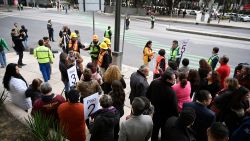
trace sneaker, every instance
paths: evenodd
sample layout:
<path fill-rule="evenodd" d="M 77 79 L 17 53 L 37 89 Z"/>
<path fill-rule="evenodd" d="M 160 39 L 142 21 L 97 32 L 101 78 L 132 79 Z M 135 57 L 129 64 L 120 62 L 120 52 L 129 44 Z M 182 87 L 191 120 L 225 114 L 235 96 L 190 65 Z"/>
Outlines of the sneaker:
<path fill-rule="evenodd" d="M 21 64 L 21 66 L 25 66 L 27 64 Z"/>
<path fill-rule="evenodd" d="M 5 68 L 5 66 L 3 65 L 1 65 L 1 68 Z"/>
<path fill-rule="evenodd" d="M 20 65 L 18 65 L 18 68 L 22 68 L 22 66 Z"/>

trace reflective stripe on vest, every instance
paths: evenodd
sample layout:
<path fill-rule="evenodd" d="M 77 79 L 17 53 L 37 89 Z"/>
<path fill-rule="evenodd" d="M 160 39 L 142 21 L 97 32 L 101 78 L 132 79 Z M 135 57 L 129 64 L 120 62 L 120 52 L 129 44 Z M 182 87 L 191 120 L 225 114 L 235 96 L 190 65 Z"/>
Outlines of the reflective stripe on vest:
<path fill-rule="evenodd" d="M 208 64 L 211 65 L 213 60 L 216 58 L 218 58 L 218 55 L 216 54 L 212 55 L 208 60 Z"/>
<path fill-rule="evenodd" d="M 106 38 L 110 38 L 110 30 L 106 30 L 105 32 L 105 36 Z"/>
<path fill-rule="evenodd" d="M 36 51 L 36 55 L 38 62 L 41 62 L 42 60 L 46 62 L 49 62 L 50 58 L 49 57 L 49 48 L 48 48 L 44 46 L 41 46 L 37 48 Z M 48 59 L 49 60 L 44 60 L 44 59 Z"/>
<path fill-rule="evenodd" d="M 74 51 L 79 52 L 78 47 L 78 41 L 76 40 L 74 44 L 74 45 L 72 45 L 72 41 L 71 39 L 69 42 L 69 47 L 68 45 L 69 49 L 72 48 L 72 46 L 73 46 L 73 49 Z"/>
<path fill-rule="evenodd" d="M 175 61 L 176 60 L 176 56 L 179 55 L 179 47 L 175 48 L 174 51 L 171 47 L 170 54 L 170 60 Z"/>
<path fill-rule="evenodd" d="M 159 66 L 162 59 L 165 59 L 165 57 L 159 55 L 156 60 L 156 64 L 154 72 L 154 74 L 159 74 Z M 166 69 L 166 65 L 165 63 L 165 67 Z"/>
<path fill-rule="evenodd" d="M 99 44 L 100 43 L 96 44 L 93 44 L 95 43 L 91 42 L 90 47 L 90 53 L 91 57 L 96 58 L 98 57 L 100 51 Z"/>
<path fill-rule="evenodd" d="M 105 52 L 100 53 L 98 58 L 98 62 L 97 62 L 99 66 L 101 66 L 103 62 L 103 58 L 107 51 L 103 51 Z"/>

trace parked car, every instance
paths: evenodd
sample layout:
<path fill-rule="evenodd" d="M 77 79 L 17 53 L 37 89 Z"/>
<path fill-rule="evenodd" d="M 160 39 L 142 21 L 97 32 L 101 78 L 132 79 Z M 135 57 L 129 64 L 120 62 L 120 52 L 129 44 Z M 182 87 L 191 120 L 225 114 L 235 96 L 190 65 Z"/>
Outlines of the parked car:
<path fill-rule="evenodd" d="M 193 9 L 192 11 L 190 11 L 189 15 L 196 15 L 196 13 Z"/>
<path fill-rule="evenodd" d="M 250 21 L 250 15 L 245 15 L 241 17 L 240 20 L 244 22 Z"/>

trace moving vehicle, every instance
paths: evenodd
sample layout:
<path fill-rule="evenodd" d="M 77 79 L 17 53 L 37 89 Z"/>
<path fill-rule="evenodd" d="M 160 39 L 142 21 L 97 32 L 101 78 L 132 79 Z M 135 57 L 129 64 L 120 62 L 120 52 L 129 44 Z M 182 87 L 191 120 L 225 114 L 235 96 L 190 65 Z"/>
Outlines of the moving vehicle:
<path fill-rule="evenodd" d="M 250 15 L 243 15 L 245 16 L 241 16 L 240 20 L 244 22 L 250 21 Z"/>

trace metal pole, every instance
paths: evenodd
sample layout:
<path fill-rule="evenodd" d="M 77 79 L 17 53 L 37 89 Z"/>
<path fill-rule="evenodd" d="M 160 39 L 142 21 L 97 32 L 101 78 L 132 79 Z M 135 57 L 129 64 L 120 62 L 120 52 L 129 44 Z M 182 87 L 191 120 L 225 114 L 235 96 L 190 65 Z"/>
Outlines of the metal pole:
<path fill-rule="evenodd" d="M 120 23 L 121 19 L 120 21 L 121 6 L 121 0 L 117 0 L 116 2 L 116 6 L 115 19 L 115 30 L 114 45 L 114 50 L 115 52 L 119 52 L 119 48 L 120 36 Z"/>
<path fill-rule="evenodd" d="M 122 53 L 124 49 L 124 45 L 125 35 L 125 30 L 126 26 L 125 28 L 126 24 L 125 26 L 126 22 L 126 17 L 125 15 L 124 22 L 123 35 L 122 48 Z"/>
<path fill-rule="evenodd" d="M 93 34 L 94 36 L 95 34 L 95 16 L 94 15 L 95 15 L 93 10 Z"/>

